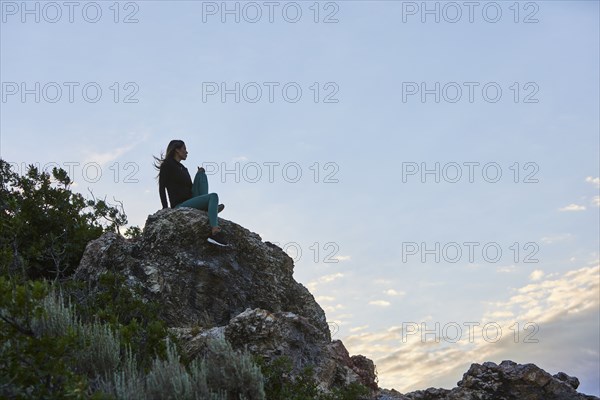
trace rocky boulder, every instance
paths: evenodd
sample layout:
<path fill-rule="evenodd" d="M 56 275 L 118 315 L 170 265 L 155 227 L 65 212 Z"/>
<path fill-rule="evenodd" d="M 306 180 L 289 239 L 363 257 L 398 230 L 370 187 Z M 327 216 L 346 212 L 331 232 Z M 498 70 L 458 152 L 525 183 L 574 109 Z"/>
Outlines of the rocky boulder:
<path fill-rule="evenodd" d="M 480 364 L 473 363 L 470 368 L 463 376 L 462 380 L 457 383 L 458 387 L 451 390 L 431 388 L 408 393 L 403 395 L 396 391 L 382 390 L 374 398 L 378 400 L 517 400 L 587 400 L 598 399 L 598 397 L 581 394 L 576 391 L 579 384 L 578 379 L 561 372 L 553 376 L 533 364 L 519 364 L 507 360 L 498 365 L 492 362 Z"/>
<path fill-rule="evenodd" d="M 208 337 L 224 337 L 236 348 L 245 348 L 268 359 L 286 355 L 292 360 L 295 373 L 307 366 L 314 367 L 320 385 L 324 390 L 357 381 L 377 389 L 374 363 L 364 357 L 352 358 L 340 341 L 331 341 L 331 333 L 324 312 L 307 289 L 293 278 L 293 261 L 280 247 L 268 242 L 263 242 L 260 236 L 232 222 L 219 218 L 219 224 L 231 244 L 232 248 L 220 248 L 207 242 L 210 228 L 206 212 L 190 208 L 162 209 L 148 217 L 141 238 L 127 239 L 112 233 L 107 233 L 88 244 L 74 278 L 88 282 L 90 290 L 94 290 L 100 276 L 108 271 L 125 275 L 128 286 L 140 288 L 144 297 L 162 304 L 161 316 L 167 324 L 182 340 L 189 356 L 200 355 Z"/>

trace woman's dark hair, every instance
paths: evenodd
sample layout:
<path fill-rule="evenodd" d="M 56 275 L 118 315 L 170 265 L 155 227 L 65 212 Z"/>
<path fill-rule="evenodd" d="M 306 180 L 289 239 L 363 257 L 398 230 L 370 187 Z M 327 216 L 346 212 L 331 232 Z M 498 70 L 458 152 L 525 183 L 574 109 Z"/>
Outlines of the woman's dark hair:
<path fill-rule="evenodd" d="M 166 155 L 163 156 L 163 152 L 161 152 L 160 157 L 152 156 L 155 160 L 154 166 L 159 172 L 156 177 L 157 180 L 160 175 L 160 168 L 162 164 L 165 160 L 169 158 L 173 158 L 175 150 L 179 149 L 186 144 L 181 140 L 171 140 L 168 145 L 166 151 Z"/>

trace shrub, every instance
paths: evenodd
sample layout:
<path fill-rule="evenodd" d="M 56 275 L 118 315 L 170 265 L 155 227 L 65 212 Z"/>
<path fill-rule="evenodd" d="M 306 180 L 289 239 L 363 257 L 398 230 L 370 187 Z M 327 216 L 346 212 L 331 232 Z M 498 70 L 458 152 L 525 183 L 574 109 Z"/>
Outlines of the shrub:
<path fill-rule="evenodd" d="M 43 172 L 31 165 L 25 175 L 21 176 L 12 171 L 10 164 L 0 158 L 0 273 L 19 277 L 23 280 L 43 278 L 61 280 L 71 275 L 79 263 L 88 242 L 98 237 L 105 231 L 119 232 L 120 227 L 128 223 L 121 203 L 121 209 L 111 206 L 104 200 L 87 200 L 80 194 L 74 193 L 68 188 L 72 183 L 65 170 L 53 168 L 52 177 L 59 187 L 53 187 L 50 174 Z M 128 230 L 130 235 L 139 234 L 139 227 Z"/>
<path fill-rule="evenodd" d="M 230 344 L 225 339 L 213 339 L 208 341 L 208 354 L 204 361 L 207 365 L 206 374 L 210 387 L 227 393 L 229 399 L 243 399 L 254 400 L 265 399 L 265 395 L 263 377 L 260 367 L 254 362 L 252 355 L 244 351 L 240 352 L 233 350 Z"/>
<path fill-rule="evenodd" d="M 82 282 L 69 282 L 66 287 L 66 291 L 73 297 L 77 299 L 76 304 L 78 313 L 84 322 L 91 323 L 97 320 L 110 326 L 113 331 L 117 333 L 121 344 L 121 353 L 125 354 L 126 348 L 130 349 L 132 353 L 137 355 L 137 361 L 143 370 L 148 370 L 151 366 L 155 355 L 166 357 L 165 339 L 168 335 L 166 324 L 159 318 L 159 305 L 154 302 L 143 300 L 139 289 L 129 287 L 122 275 L 110 272 L 102 275 L 99 279 L 98 284 L 92 293 Z"/>
<path fill-rule="evenodd" d="M 118 366 L 120 357 L 120 342 L 108 325 L 95 322 L 87 324 L 81 323 L 76 315 L 73 307 L 64 301 L 62 293 L 52 290 L 40 303 L 43 312 L 32 320 L 31 327 L 37 338 L 50 337 L 59 338 L 73 336 L 77 345 L 73 350 L 71 367 L 77 372 L 91 378 L 111 372 Z"/>
<path fill-rule="evenodd" d="M 195 360 L 186 367 L 180 361 L 176 346 L 166 337 L 165 342 L 166 354 L 164 358 L 158 354 L 154 357 L 148 373 L 137 361 L 141 356 L 136 356 L 129 345 L 122 347 L 119 338 L 119 331 L 113 331 L 109 324 L 97 321 L 84 323 L 76 314 L 74 307 L 65 301 L 62 292 L 47 283 L 30 281 L 25 284 L 17 284 L 0 276 L 0 398 L 64 398 L 165 399 L 260 400 L 265 399 L 261 372 L 247 353 L 233 351 L 228 343 L 222 340 L 209 343 L 210 354 L 207 359 Z"/>
<path fill-rule="evenodd" d="M 271 399 L 304 400 L 358 400 L 370 395 L 371 391 L 365 386 L 355 382 L 343 387 L 335 388 L 329 392 L 325 392 L 320 389 L 317 381 L 314 375 L 314 368 L 309 365 L 293 377 L 293 367 L 291 359 L 286 356 L 282 356 L 270 361 L 260 357 L 255 357 L 255 361 L 260 367 L 264 377 L 266 398 Z"/>
<path fill-rule="evenodd" d="M 166 359 L 156 358 L 148 374 L 144 376 L 140 374 L 133 357 L 128 356 L 127 360 L 118 371 L 114 372 L 111 377 L 102 381 L 99 387 L 102 391 L 119 399 L 135 399 L 218 400 L 264 400 L 263 378 L 258 366 L 252 362 L 251 356 L 244 352 L 233 351 L 230 345 L 223 339 L 216 339 L 209 341 L 209 353 L 205 358 L 193 360 L 186 368 L 181 362 L 175 345 L 167 339 Z"/>
<path fill-rule="evenodd" d="M 89 392 L 89 377 L 81 367 L 82 357 L 90 352 L 90 348 L 86 344 L 87 337 L 82 325 L 78 322 L 71 307 L 63 304 L 62 297 L 56 295 L 47 283 L 30 281 L 23 284 L 17 284 L 0 276 L 0 354 L 0 393 L 0 397 L 15 398 L 36 398 L 40 399 L 53 398 L 88 398 L 93 394 Z M 92 359 L 92 369 L 96 366 L 96 360 Z M 100 398 L 98 393 L 91 398 Z"/>

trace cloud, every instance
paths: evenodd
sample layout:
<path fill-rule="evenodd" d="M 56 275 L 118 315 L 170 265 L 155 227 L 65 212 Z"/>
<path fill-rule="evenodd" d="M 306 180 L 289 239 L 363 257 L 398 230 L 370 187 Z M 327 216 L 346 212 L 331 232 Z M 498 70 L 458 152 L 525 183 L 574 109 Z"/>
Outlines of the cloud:
<path fill-rule="evenodd" d="M 403 291 L 397 291 L 393 289 L 389 289 L 383 292 L 386 293 L 384 294 L 391 296 L 404 296 L 406 293 Z"/>
<path fill-rule="evenodd" d="M 578 205 L 573 203 L 561 208 L 558 210 L 562 212 L 567 211 L 582 211 L 586 209 L 586 207 L 581 205 Z"/>
<path fill-rule="evenodd" d="M 328 313 L 332 313 L 338 310 L 343 309 L 346 307 L 341 304 L 338 304 L 334 306 L 328 306 L 330 305 L 323 306 L 323 310 Z"/>
<path fill-rule="evenodd" d="M 600 196 L 594 196 L 592 200 L 592 204 L 597 207 L 600 207 Z"/>
<path fill-rule="evenodd" d="M 565 233 L 567 234 L 563 234 L 551 236 L 546 236 L 541 238 L 541 241 L 545 244 L 552 244 L 552 243 L 566 240 L 571 239 L 573 235 L 569 233 Z"/>
<path fill-rule="evenodd" d="M 239 157 L 235 157 L 231 160 L 234 162 L 244 162 L 248 160 L 248 157 L 244 156 L 237 156 Z"/>
<path fill-rule="evenodd" d="M 406 392 L 431 387 L 454 387 L 457 381 L 473 362 L 482 363 L 486 361 L 500 362 L 506 358 L 521 363 L 532 362 L 552 373 L 560 369 L 572 374 L 576 371 L 589 377 L 591 386 L 596 382 L 598 347 L 597 341 L 599 301 L 598 297 L 600 266 L 595 265 L 555 274 L 545 274 L 540 270 L 533 271 L 530 276 L 535 281 L 521 287 L 513 288 L 505 299 L 491 303 L 477 322 L 478 326 L 472 325 L 474 341 L 469 341 L 469 326 L 462 322 L 438 321 L 440 341 L 436 342 L 430 333 L 424 341 L 420 333 L 409 335 L 398 325 L 376 332 L 366 332 L 362 329 L 356 329 L 348 336 L 342 339 L 351 354 L 362 354 L 373 359 L 377 367 L 380 386 Z M 493 327 L 499 325 L 503 334 L 496 339 L 492 328 L 484 337 L 483 328 L 488 323 Z M 436 320 L 426 321 L 426 330 L 436 329 Z M 449 340 L 456 336 L 456 325 L 462 328 L 462 334 L 456 342 Z"/>
<path fill-rule="evenodd" d="M 350 333 L 351 331 L 352 333 L 367 329 L 370 326 L 368 325 L 365 325 L 356 327 L 350 329 Z"/>
<path fill-rule="evenodd" d="M 497 310 L 499 311 L 494 311 L 487 314 L 488 318 L 493 321 L 504 318 L 513 318 L 514 314 L 510 311 L 502 310 Z"/>
<path fill-rule="evenodd" d="M 498 267 L 496 271 L 500 273 L 512 273 L 516 271 L 516 266 L 514 265 L 508 265 L 510 266 L 506 266 Z"/>
<path fill-rule="evenodd" d="M 585 181 L 594 185 L 598 187 L 600 187 L 600 177 L 593 177 L 590 176 L 586 177 Z"/>
<path fill-rule="evenodd" d="M 341 278 L 345 275 L 341 273 L 335 273 L 333 274 L 325 275 L 320 277 L 317 282 L 320 283 L 327 283 L 339 278 Z"/>
<path fill-rule="evenodd" d="M 348 319 L 353 317 L 353 314 L 350 314 L 346 313 L 348 314 L 343 314 L 335 316 L 335 318 L 342 319 L 346 319 L 344 318 Z"/>
<path fill-rule="evenodd" d="M 345 325 L 347 324 L 346 320 L 351 319 L 353 318 L 353 314 L 347 314 L 349 313 L 345 314 L 328 316 L 327 321 L 336 323 L 338 326 Z"/>
<path fill-rule="evenodd" d="M 87 152 L 86 163 L 90 163 L 94 162 L 100 164 L 101 166 L 115 160 L 132 149 L 137 144 L 128 144 L 130 145 L 115 148 L 105 152 Z"/>
<path fill-rule="evenodd" d="M 330 296 L 318 296 L 314 299 L 318 302 L 330 302 L 335 300 L 335 298 Z"/>
<path fill-rule="evenodd" d="M 316 280 L 310 282 L 306 285 L 310 292 L 314 292 L 319 284 L 328 283 L 340 278 L 341 278 L 345 275 L 344 274 L 339 272 L 333 274 L 325 275 L 320 277 Z"/>
<path fill-rule="evenodd" d="M 542 270 L 534 270 L 530 275 L 530 279 L 534 281 L 537 281 L 541 279 L 545 274 Z"/>
<path fill-rule="evenodd" d="M 391 304 L 390 302 L 383 300 L 376 300 L 374 301 L 370 301 L 369 304 L 372 305 L 384 307 L 390 306 Z"/>
<path fill-rule="evenodd" d="M 351 256 L 336 256 L 332 258 L 335 259 L 339 261 L 346 261 L 351 260 Z"/>
<path fill-rule="evenodd" d="M 148 134 L 143 134 L 135 139 L 137 140 L 132 140 L 128 145 L 117 147 L 104 152 L 99 152 L 83 150 L 85 154 L 86 152 L 85 161 L 87 163 L 92 162 L 96 162 L 102 166 L 108 163 L 117 159 L 128 152 L 134 148 L 139 144 L 143 142 L 148 138 Z"/>
<path fill-rule="evenodd" d="M 496 307 L 512 311 L 526 320 L 540 323 L 548 321 L 567 315 L 580 312 L 587 309 L 598 307 L 598 298 L 597 294 L 599 289 L 598 275 L 600 274 L 600 266 L 595 266 L 569 271 L 555 279 L 548 279 L 525 286 L 514 290 L 514 294 L 508 301 L 497 303 Z"/>

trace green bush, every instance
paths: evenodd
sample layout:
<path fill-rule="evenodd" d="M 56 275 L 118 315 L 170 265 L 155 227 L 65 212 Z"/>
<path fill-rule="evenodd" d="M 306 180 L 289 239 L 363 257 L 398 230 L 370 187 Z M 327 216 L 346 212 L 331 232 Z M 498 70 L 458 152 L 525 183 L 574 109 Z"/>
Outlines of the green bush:
<path fill-rule="evenodd" d="M 119 336 L 121 343 L 121 351 L 124 355 L 127 346 L 136 355 L 140 367 L 147 371 L 151 366 L 156 354 L 162 358 L 166 357 L 165 339 L 168 335 L 166 324 L 160 319 L 159 312 L 160 308 L 157 303 L 144 300 L 139 288 L 131 288 L 126 284 L 125 277 L 117 273 L 108 272 L 100 276 L 97 286 L 90 292 L 85 283 L 73 281 L 67 283 L 65 289 L 76 301 L 77 312 L 84 322 L 91 323 L 97 321 L 108 324 Z"/>
<path fill-rule="evenodd" d="M 357 400 L 365 398 L 369 398 L 371 391 L 366 387 L 358 383 L 352 383 L 344 387 L 339 388 L 335 388 L 329 392 L 321 390 L 314 375 L 314 368 L 310 366 L 304 368 L 300 373 L 295 376 L 292 375 L 293 367 L 291 359 L 286 356 L 282 356 L 271 361 L 268 361 L 261 357 L 256 356 L 255 361 L 260 367 L 264 377 L 266 398 L 271 399 L 302 400 Z"/>
<path fill-rule="evenodd" d="M 30 165 L 26 175 L 20 176 L 12 171 L 10 164 L 0 158 L 0 274 L 27 279 L 38 279 L 43 278 L 60 280 L 70 276 L 78 265 L 88 242 L 99 237 L 105 231 L 117 232 L 128 222 L 121 204 L 121 210 L 108 204 L 105 200 L 87 200 L 80 194 L 74 193 L 68 188 L 72 183 L 65 170 L 53 168 L 52 173 L 53 183 L 50 175 Z M 139 228 L 132 228 L 127 231 L 131 235 L 139 234 Z M 59 187 L 52 187 L 54 182 Z"/>
<path fill-rule="evenodd" d="M 25 398 L 48 399 L 52 398 L 137 399 L 163 399 L 264 400 L 265 396 L 261 371 L 248 353 L 234 351 L 224 339 L 209 341 L 207 358 L 195 359 L 186 366 L 181 362 L 175 345 L 166 335 L 162 341 L 166 350 L 164 356 L 151 354 L 144 348 L 135 353 L 129 343 L 121 343 L 125 327 L 116 321 L 114 330 L 109 323 L 96 320 L 89 322 L 77 315 L 75 307 L 65 300 L 58 286 L 39 281 L 19 284 L 0 276 L 0 398 Z M 138 360 L 153 358 L 150 367 L 146 369 Z M 135 334 L 132 343 L 139 342 Z M 136 334 L 144 336 L 142 330 Z"/>
<path fill-rule="evenodd" d="M 99 387 L 102 391 L 118 399 L 185 400 L 264 400 L 263 378 L 258 366 L 252 362 L 252 357 L 248 353 L 234 351 L 226 341 L 217 339 L 208 341 L 209 353 L 205 358 L 193 360 L 187 367 L 182 364 L 175 345 L 167 339 L 167 355 L 165 359 L 156 358 L 148 374 L 144 375 L 140 374 L 133 358 L 129 356 L 126 363 L 110 377 L 102 381 Z"/>
<path fill-rule="evenodd" d="M 319 394 L 316 381 L 312 378 L 313 372 L 312 368 L 305 368 L 294 380 L 292 377 L 293 364 L 290 358 L 286 356 L 282 356 L 270 362 L 261 357 L 256 357 L 255 360 L 260 367 L 263 373 L 267 398 L 272 399 L 306 400 L 318 398 Z"/>
<path fill-rule="evenodd" d="M 83 367 L 95 369 L 102 359 L 82 359 L 92 350 L 87 343 L 100 339 L 104 339 L 102 331 L 99 337 L 91 336 L 77 320 L 71 307 L 63 305 L 61 296 L 56 294 L 47 283 L 30 281 L 23 284 L 18 284 L 0 276 L 0 383 L 0 397 L 48 399 L 53 398 L 101 398 L 100 394 L 94 394 L 89 391 L 89 377 Z M 84 364 L 92 361 L 92 366 Z"/>
<path fill-rule="evenodd" d="M 223 339 L 213 339 L 208 342 L 208 355 L 204 361 L 206 365 L 206 378 L 212 388 L 228 393 L 228 398 L 232 400 L 243 399 L 254 400 L 265 399 L 265 395 L 263 377 L 260 367 L 254 362 L 252 355 L 246 352 L 241 352 L 233 350 L 229 342 Z"/>

